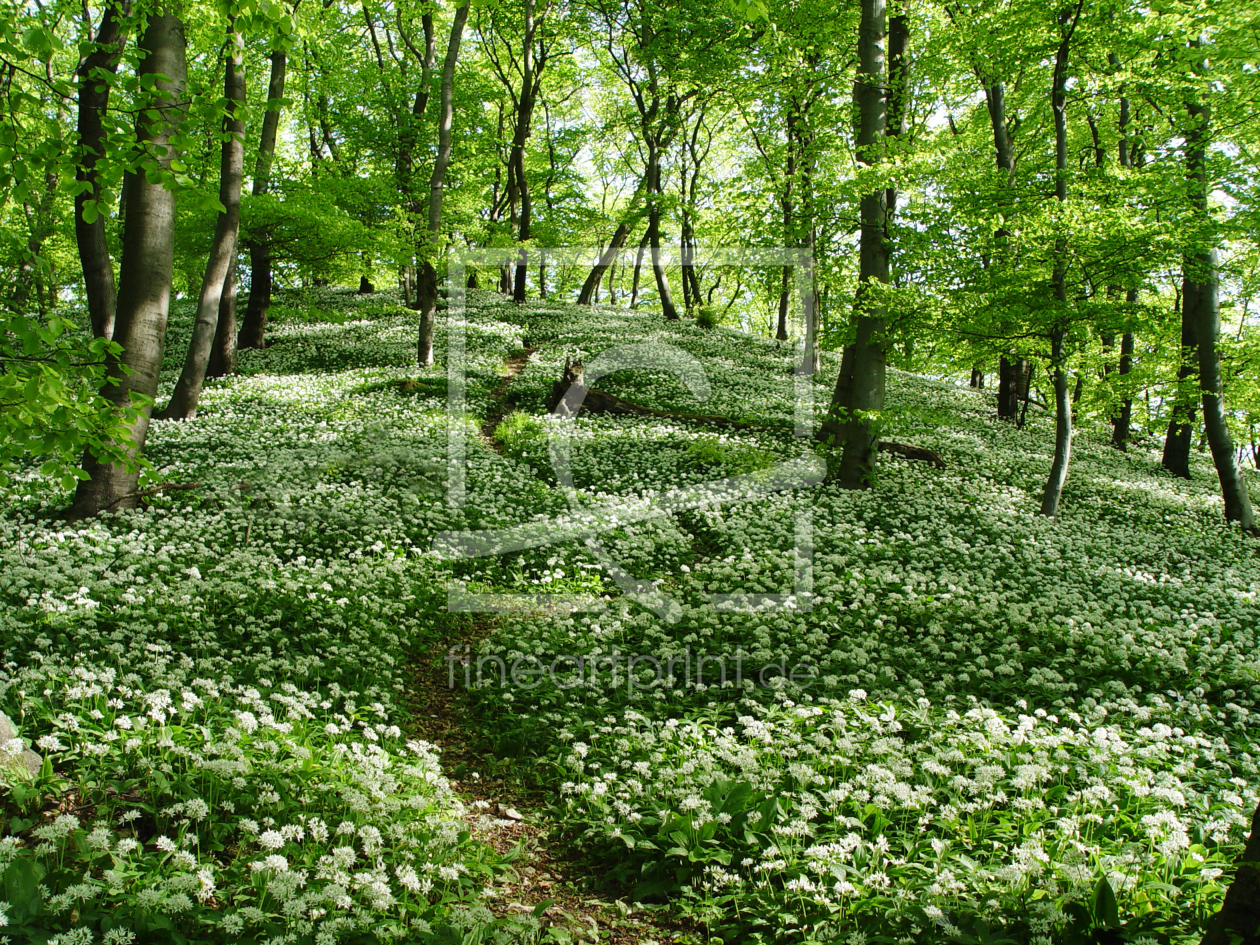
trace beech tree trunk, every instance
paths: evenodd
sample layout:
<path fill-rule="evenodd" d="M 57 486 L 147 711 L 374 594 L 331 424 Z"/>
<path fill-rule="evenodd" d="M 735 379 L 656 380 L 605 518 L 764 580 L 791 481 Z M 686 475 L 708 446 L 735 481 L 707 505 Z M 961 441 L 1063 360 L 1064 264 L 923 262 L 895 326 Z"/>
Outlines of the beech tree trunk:
<path fill-rule="evenodd" d="M 650 234 L 646 229 L 637 249 L 632 278 L 632 289 L 629 307 L 632 311 L 637 309 L 641 280 L 643 258 L 650 238 Z"/>
<path fill-rule="evenodd" d="M 880 188 L 864 195 L 861 200 L 860 267 L 856 306 L 857 330 L 851 353 L 846 349 L 844 361 L 851 363 L 851 373 L 847 379 L 843 362 L 828 421 L 839 426 L 843 450 L 838 469 L 838 482 L 843 488 L 869 489 L 875 472 L 879 437 L 878 414 L 884 407 L 886 359 L 885 345 L 886 311 L 881 289 L 889 283 L 890 264 L 886 214 L 886 189 Z M 887 117 L 885 42 L 887 30 L 886 0 L 862 0 L 858 42 L 859 74 L 854 87 L 857 107 L 856 151 L 859 161 L 869 166 L 880 162 Z"/>
<path fill-rule="evenodd" d="M 151 183 L 145 173 L 129 172 L 125 187 L 127 198 L 114 337 L 123 352 L 107 361 L 108 380 L 101 395 L 114 404 L 125 437 L 117 444 L 124 447 L 133 462 L 105 462 L 88 452 L 82 465 L 89 478 L 79 483 L 70 515 L 76 519 L 135 506 L 139 468 L 134 463 L 143 451 L 149 425 L 151 399 L 157 390 L 172 282 L 175 209 L 175 195 L 159 183 Z M 138 45 L 144 54 L 137 71 L 142 80 L 156 76 L 154 106 L 139 113 L 136 129 L 141 148 L 165 171 L 178 154 L 168 143 L 186 114 L 185 88 L 187 77 L 185 32 L 181 19 L 173 15 L 152 15 Z M 130 413 L 133 393 L 149 402 Z"/>
<path fill-rule="evenodd" d="M 1131 437 L 1132 399 L 1127 396 L 1122 400 L 1120 411 L 1112 420 L 1113 429 L 1112 444 L 1122 451 L 1127 450 L 1127 443 Z M 1125 332 L 1122 337 L 1118 373 L 1123 384 L 1123 378 L 1131 372 L 1135 347 L 1135 339 L 1132 332 Z M 1127 300 L 1131 303 L 1137 302 L 1137 290 L 1129 290 Z"/>
<path fill-rule="evenodd" d="M 998 168 L 1005 172 L 1008 184 L 1013 177 L 1015 162 L 1006 107 L 1004 83 L 995 81 L 985 84 L 984 93 L 993 136 L 995 160 Z M 1003 353 L 999 359 L 998 418 L 1018 423 L 1020 375 L 1026 371 L 1021 371 L 1020 363 Z M 1007 235 L 1004 228 L 1000 228 L 995 235 L 1000 241 Z"/>
<path fill-rule="evenodd" d="M 1253 815 L 1250 835 L 1238 860 L 1234 879 L 1227 891 L 1221 908 L 1200 945 L 1260 945 L 1260 807 Z"/>
<path fill-rule="evenodd" d="M 794 206 L 794 183 L 796 174 L 795 131 L 796 116 L 793 110 L 794 103 L 789 102 L 786 126 L 787 152 L 783 188 L 780 200 L 782 213 L 783 237 L 785 247 L 792 247 L 796 241 Z M 782 270 L 777 322 L 775 338 L 780 341 L 788 340 L 788 318 L 793 277 L 793 266 L 785 265 Z"/>
<path fill-rule="evenodd" d="M 602 253 L 584 282 L 580 291 L 577 304 L 584 305 L 589 305 L 593 303 L 599 286 L 605 273 L 610 269 L 625 241 L 630 229 L 630 221 L 623 221 L 616 229 L 608 246 Z"/>
<path fill-rule="evenodd" d="M 811 376 L 819 375 L 821 369 L 820 350 L 818 342 L 819 328 L 819 297 L 811 279 L 811 284 L 803 299 L 805 330 L 802 359 L 799 369 L 801 373 Z M 811 228 L 809 243 L 809 247 L 812 257 L 816 248 L 816 232 Z M 811 277 L 816 273 L 815 265 L 811 265 Z"/>
<path fill-rule="evenodd" d="M 1195 403 L 1188 392 L 1188 385 L 1198 370 L 1198 325 L 1196 315 L 1200 302 L 1197 296 L 1201 288 L 1200 283 L 1187 279 L 1183 273 L 1181 300 L 1181 362 L 1178 372 L 1178 389 L 1165 439 L 1161 463 L 1173 475 L 1190 480 L 1189 460 L 1196 421 Z"/>
<path fill-rule="evenodd" d="M 909 19 L 903 2 L 898 5 L 898 12 L 888 18 L 888 75 L 887 114 L 885 135 L 895 141 L 906 132 L 907 104 L 909 89 Z M 891 185 L 886 191 L 886 227 L 891 228 L 895 220 L 897 192 Z"/>
<path fill-rule="evenodd" d="M 661 255 L 661 211 L 660 200 L 662 195 L 660 153 L 658 144 L 654 141 L 649 141 L 648 146 L 649 155 L 647 167 L 647 177 L 649 181 L 649 214 L 647 235 L 648 239 L 650 260 L 663 314 L 666 320 L 679 320 L 680 316 L 675 306 Z"/>
<path fill-rule="evenodd" d="M 217 327 L 206 372 L 208 377 L 222 377 L 236 374 L 237 354 L 237 306 L 238 286 L 235 259 L 226 274 L 220 304 Z"/>
<path fill-rule="evenodd" d="M 1228 415 L 1225 409 L 1219 351 L 1220 318 L 1218 290 L 1219 275 L 1212 220 L 1208 204 L 1207 150 L 1211 134 L 1211 104 L 1204 98 L 1189 101 L 1187 110 L 1192 125 L 1186 136 L 1187 176 L 1191 184 L 1193 207 L 1202 226 L 1201 245 L 1183 258 L 1184 285 L 1188 291 L 1183 292 L 1185 303 L 1184 316 L 1191 318 L 1197 327 L 1199 377 L 1205 430 L 1222 490 L 1227 521 L 1236 522 L 1249 534 L 1259 535 L 1246 485 L 1228 427 Z M 1205 61 L 1199 70 L 1206 71 Z"/>
<path fill-rule="evenodd" d="M 524 36 L 521 67 L 522 79 L 517 111 L 516 124 L 509 169 L 509 185 L 514 184 L 519 203 L 518 240 L 523 244 L 529 240 L 532 217 L 532 200 L 525 168 L 525 156 L 537 94 L 534 53 L 535 29 L 534 0 L 524 0 Z M 525 302 L 528 270 L 526 253 L 523 249 L 517 263 L 513 287 L 513 300 L 518 303 Z"/>
<path fill-rule="evenodd" d="M 452 142 L 454 74 L 463 33 L 471 3 L 465 3 L 455 10 L 442 70 L 440 90 L 439 141 L 430 182 L 427 225 L 423 245 L 417 247 L 417 256 L 420 261 L 417 283 L 417 295 L 420 313 L 417 346 L 417 360 L 421 367 L 433 365 L 434 320 L 438 295 L 438 277 L 434 261 L 441 230 L 441 215 L 445 175 L 451 159 Z"/>
<path fill-rule="evenodd" d="M 1072 420 L 1072 408 L 1064 350 L 1064 331 L 1057 331 L 1052 338 L 1053 389 L 1055 394 L 1056 428 L 1054 455 L 1050 475 L 1044 490 L 1040 511 L 1042 515 L 1053 517 L 1057 512 L 1070 463 L 1073 433 Z"/>
<path fill-rule="evenodd" d="M 578 297 L 578 304 L 590 305 L 595 297 L 597 288 L 607 271 L 616 261 L 621 250 L 624 246 L 632 229 L 638 218 L 633 206 L 643 189 L 643 182 L 641 182 L 625 219 L 619 224 L 610 241 L 584 282 Z"/>
<path fill-rule="evenodd" d="M 1128 132 L 1131 121 L 1131 104 L 1127 95 L 1122 94 L 1119 103 L 1119 129 L 1118 156 L 1120 165 L 1125 168 L 1132 168 L 1134 163 L 1134 149 L 1130 147 Z M 1132 399 L 1127 394 L 1122 400 L 1119 413 L 1112 418 L 1112 445 L 1125 452 L 1131 435 Z M 1125 376 L 1131 373 L 1135 348 L 1135 338 L 1131 331 L 1122 335 L 1118 373 L 1122 386 Z M 1126 293 L 1126 303 L 1132 307 L 1138 300 L 1138 289 L 1129 289 Z M 1113 52 L 1109 57 L 1109 62 L 1113 69 L 1118 69 L 1120 65 L 1118 57 Z"/>
<path fill-rule="evenodd" d="M 1052 466 L 1043 494 L 1040 513 L 1050 518 L 1056 515 L 1070 466 L 1073 432 L 1072 401 L 1069 391 L 1069 378 L 1065 345 L 1068 303 L 1067 276 L 1067 247 L 1065 237 L 1056 239 L 1053 290 L 1056 306 L 1056 323 L 1051 335 L 1051 359 L 1056 416 L 1056 436 Z M 1060 206 L 1066 204 L 1068 195 L 1067 178 L 1067 73 L 1072 38 L 1084 0 L 1079 0 L 1075 12 L 1065 11 L 1060 16 L 1062 31 L 1061 41 L 1056 54 L 1051 95 L 1051 101 L 1055 136 L 1055 193 Z"/>
<path fill-rule="evenodd" d="M 1225 409 L 1218 343 L 1220 324 L 1218 293 L 1218 268 L 1215 248 L 1195 255 L 1191 261 L 1195 278 L 1203 280 L 1197 295 L 1197 320 L 1199 343 L 1199 374 L 1205 431 L 1222 490 L 1227 521 L 1236 522 L 1248 533 L 1259 535 L 1246 485 L 1228 427 L 1228 415 Z"/>
<path fill-rule="evenodd" d="M 422 212 L 422 205 L 415 192 L 414 172 L 415 150 L 422 120 L 427 108 L 430 95 L 432 71 L 436 63 L 436 40 L 432 13 L 423 13 L 422 18 L 422 27 L 424 35 L 424 50 L 420 59 L 421 75 L 410 109 L 401 113 L 398 135 L 398 152 L 395 164 L 395 174 L 400 192 L 405 197 L 409 212 L 417 216 Z"/>
<path fill-rule="evenodd" d="M 234 17 L 229 19 L 225 57 L 224 94 L 228 104 L 223 126 L 224 140 L 221 147 L 219 201 L 224 209 L 219 212 L 199 294 L 196 317 L 184 364 L 169 404 L 159 415 L 159 419 L 189 420 L 195 417 L 219 320 L 220 311 L 229 269 L 235 265 L 240 216 L 240 204 L 243 176 L 244 107 L 246 86 L 243 64 L 244 42 Z"/>
<path fill-rule="evenodd" d="M 95 38 L 96 46 L 85 58 L 78 70 L 78 136 L 79 158 L 75 180 L 84 187 L 75 195 L 75 227 L 77 248 L 83 272 L 86 298 L 93 334 L 97 337 L 112 338 L 117 305 L 116 286 L 106 235 L 106 214 L 100 204 L 102 194 L 96 166 L 105 151 L 104 117 L 108 108 L 111 86 L 107 77 L 115 74 L 127 34 L 121 21 L 129 14 L 129 2 L 107 5 Z M 91 212 L 85 215 L 90 202 Z"/>
<path fill-rule="evenodd" d="M 247 243 L 251 265 L 250 292 L 237 342 L 238 348 L 261 348 L 265 346 L 265 331 L 266 319 L 272 298 L 272 260 L 270 234 L 266 228 L 260 228 Z M 270 179 L 286 78 L 287 56 L 283 50 L 274 50 L 271 55 L 267 110 L 263 117 L 258 155 L 252 185 L 252 195 L 259 198 L 270 190 Z"/>

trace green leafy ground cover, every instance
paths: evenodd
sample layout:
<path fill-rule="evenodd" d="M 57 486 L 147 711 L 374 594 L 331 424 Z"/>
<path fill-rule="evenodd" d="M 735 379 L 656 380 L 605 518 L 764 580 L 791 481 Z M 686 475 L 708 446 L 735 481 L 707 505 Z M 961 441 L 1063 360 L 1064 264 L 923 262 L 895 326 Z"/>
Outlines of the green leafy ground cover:
<path fill-rule="evenodd" d="M 449 418 L 444 364 L 416 375 L 413 318 L 383 293 L 368 301 L 328 292 L 279 310 L 275 347 L 242 355 L 242 377 L 212 384 L 196 421 L 154 425 L 149 453 L 160 480 L 201 485 L 153 494 L 147 510 L 68 527 L 57 515 L 68 495 L 31 471 L 5 487 L 0 516 L 0 706 L 50 763 L 34 784 L 14 783 L 5 803 L 0 855 L 7 932 L 14 942 L 237 941 L 247 942 L 482 941 L 535 937 L 536 923 L 493 919 L 482 892 L 503 864 L 469 837 L 434 746 L 404 737 L 403 665 L 467 620 L 446 610 L 451 578 L 472 592 L 573 592 L 594 609 L 501 618 L 468 664 L 560 664 L 528 686 L 503 686 L 492 672 L 469 694 L 476 732 L 504 758 L 524 760 L 595 873 L 700 918 L 714 942 L 1192 942 L 1218 906 L 1260 785 L 1252 744 L 1260 681 L 1256 644 L 1260 564 L 1254 544 L 1224 526 L 1209 464 L 1198 456 L 1193 483 L 1170 479 L 1147 448 L 1124 455 L 1083 434 L 1057 521 L 1035 515 L 1052 439 L 1044 418 L 1019 431 L 993 421 L 991 395 L 892 371 L 890 437 L 940 451 L 947 470 L 885 457 L 876 489 L 800 488 L 633 521 L 612 520 L 594 536 L 481 559 L 449 560 L 433 549 L 442 533 L 518 526 L 564 535 L 554 523 L 726 476 L 759 475 L 807 445 L 792 435 L 794 354 L 768 341 L 630 314 L 475 295 L 467 315 L 468 417 Z M 659 409 L 724 415 L 759 425 L 736 430 L 646 418 L 585 417 L 570 425 L 572 493 L 560 487 L 543 405 L 565 359 L 647 342 L 670 346 L 663 365 L 609 375 L 599 387 Z M 538 349 L 506 391 L 501 456 L 475 432 L 491 408 L 504 360 L 527 344 Z M 447 431 L 467 423 L 466 505 L 448 504 Z M 714 606 L 711 595 L 793 594 L 800 573 L 812 588 L 776 608 Z M 699 402 L 671 370 L 701 364 L 710 396 Z M 654 586 L 630 602 L 612 580 L 617 567 Z M 698 678 L 686 654 L 724 658 L 726 670 Z M 758 669 L 803 667 L 799 689 Z M 626 673 L 629 654 L 676 662 L 660 678 L 646 659 Z M 799 555 L 801 518 L 811 518 L 812 556 Z M 826 357 L 816 399 L 821 409 L 836 363 Z"/>

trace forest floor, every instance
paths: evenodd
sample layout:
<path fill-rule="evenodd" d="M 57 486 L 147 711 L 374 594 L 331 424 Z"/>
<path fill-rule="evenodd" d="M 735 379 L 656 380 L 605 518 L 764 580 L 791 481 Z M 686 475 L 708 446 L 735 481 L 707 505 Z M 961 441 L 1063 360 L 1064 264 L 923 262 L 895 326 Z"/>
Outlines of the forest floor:
<path fill-rule="evenodd" d="M 496 879 L 490 908 L 501 915 L 528 913 L 538 918 L 549 940 L 630 945 L 702 942 L 698 927 L 671 915 L 665 907 L 634 902 L 624 890 L 599 889 L 579 855 L 565 844 L 564 826 L 548 807 L 545 789 L 517 762 L 497 756 L 456 688 L 452 654 L 466 661 L 477 645 L 495 630 L 494 618 L 483 618 L 461 626 L 453 636 L 409 664 L 409 680 L 399 700 L 408 708 L 413 733 L 438 747 L 451 784 L 468 806 L 465 818 L 472 836 L 510 860 L 510 869 Z M 494 432 L 509 411 L 506 395 L 513 380 L 524 370 L 536 348 L 525 347 L 509 355 L 503 363 L 502 380 L 492 391 L 480 430 L 482 442 L 502 455 L 505 451 Z"/>
<path fill-rule="evenodd" d="M 854 493 L 817 480 L 809 429 L 823 413 L 838 360 L 826 351 L 819 379 L 801 379 L 792 346 L 639 312 L 470 294 L 468 309 L 439 318 L 436 366 L 414 366 L 414 316 L 392 294 L 322 290 L 279 297 L 269 349 L 242 352 L 240 376 L 210 382 L 194 422 L 153 424 L 144 509 L 66 527 L 67 493 L 28 469 L 0 491 L 0 705 L 49 765 L 0 804 L 0 883 L 13 936 L 136 934 L 138 942 L 415 941 L 429 944 L 955 942 L 1194 944 L 1220 902 L 1260 787 L 1254 736 L 1260 701 L 1260 552 L 1224 521 L 1208 456 L 1196 454 L 1190 483 L 1162 472 L 1156 439 L 1140 436 L 1126 455 L 1108 446 L 1104 393 L 1086 385 L 1070 477 L 1055 521 L 1036 514 L 1053 444 L 1051 419 L 1035 411 L 1024 430 L 994 421 L 993 392 L 890 369 L 886 437 L 937 451 L 945 469 L 884 454 L 872 489 Z M 675 417 L 546 416 L 551 385 L 576 356 L 601 390 Z M 174 311 L 163 374 L 176 374 L 192 318 L 183 302 Z"/>
<path fill-rule="evenodd" d="M 409 682 L 399 701 L 408 709 L 411 732 L 440 748 L 444 769 L 467 808 L 465 819 L 472 837 L 504 856 L 509 867 L 495 878 L 490 908 L 499 915 L 531 914 L 539 919 L 545 941 L 606 943 L 613 945 L 688 943 L 704 941 L 696 925 L 671 914 L 666 907 L 633 902 L 626 889 L 610 889 L 594 881 L 588 865 L 564 840 L 564 827 L 547 804 L 546 791 L 517 762 L 497 757 L 451 684 L 449 654 L 471 646 L 491 628 L 480 622 L 409 665 Z"/>

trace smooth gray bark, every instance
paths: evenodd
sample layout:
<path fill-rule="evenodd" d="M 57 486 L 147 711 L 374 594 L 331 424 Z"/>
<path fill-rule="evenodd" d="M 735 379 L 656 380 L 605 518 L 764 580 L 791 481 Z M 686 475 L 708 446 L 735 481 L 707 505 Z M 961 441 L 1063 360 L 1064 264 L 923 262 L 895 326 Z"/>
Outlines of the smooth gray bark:
<path fill-rule="evenodd" d="M 530 239 L 532 219 L 532 198 L 525 170 L 525 155 L 532 124 L 532 117 L 540 87 L 541 76 L 546 60 L 541 57 L 536 64 L 534 52 L 537 25 L 534 0 L 524 0 L 524 34 L 521 65 L 521 89 L 518 97 L 516 123 L 509 165 L 508 185 L 519 202 L 518 239 L 522 244 Z M 527 284 L 527 257 L 523 250 L 516 266 L 513 288 L 513 300 L 519 303 L 525 301 Z M 543 15 L 547 9 L 544 2 Z"/>
<path fill-rule="evenodd" d="M 646 174 L 649 184 L 648 244 L 650 261 L 663 314 L 667 320 L 679 320 L 680 316 L 675 306 L 661 254 L 661 199 L 663 192 L 661 181 L 661 157 L 659 147 L 653 139 L 648 141 L 648 160 Z"/>
<path fill-rule="evenodd" d="M 78 88 L 78 162 L 76 181 L 88 187 L 75 195 L 75 227 L 77 248 L 83 272 L 86 298 L 93 333 L 96 337 L 111 338 L 113 333 L 117 302 L 117 289 L 106 234 L 106 214 L 100 206 L 102 194 L 96 166 L 105 153 L 104 117 L 107 111 L 111 89 L 109 78 L 115 74 L 127 38 L 123 20 L 129 11 L 129 3 L 107 5 L 94 41 L 97 45 L 84 59 L 77 72 Z M 96 216 L 90 224 L 83 215 L 89 200 L 96 206 Z"/>
<path fill-rule="evenodd" d="M 1005 172 L 1008 185 L 1014 177 L 1015 161 L 1006 106 L 1004 82 L 992 82 L 984 86 L 984 92 L 993 136 L 996 167 Z M 1015 423 L 1019 417 L 1019 378 L 1026 370 L 1026 364 L 1003 353 L 999 361 L 998 417 Z M 1004 230 L 998 230 L 999 239 L 1005 235 Z"/>
<path fill-rule="evenodd" d="M 269 230 L 262 228 L 246 243 L 250 256 L 250 291 L 237 342 L 238 348 L 261 348 L 265 346 L 266 317 L 272 301 L 272 256 Z M 287 54 L 282 50 L 275 50 L 271 55 L 267 110 L 263 117 L 258 154 L 252 184 L 252 194 L 256 197 L 265 195 L 270 190 L 271 174 L 287 70 Z"/>
<path fill-rule="evenodd" d="M 229 266 L 225 278 L 217 325 L 206 373 L 207 377 L 225 377 L 236 373 L 238 325 L 237 313 L 238 287 L 236 268 L 234 264 Z"/>
<path fill-rule="evenodd" d="M 1065 341 L 1068 326 L 1067 247 L 1065 238 L 1061 236 L 1056 240 L 1053 279 L 1053 291 L 1056 304 L 1055 323 L 1051 333 L 1051 361 L 1056 414 L 1056 431 L 1054 453 L 1050 474 L 1044 487 L 1040 513 L 1050 518 L 1056 515 L 1070 466 L 1073 434 L 1072 401 L 1069 391 L 1069 379 Z M 1081 9 L 1081 0 L 1074 11 L 1065 11 L 1060 17 L 1062 36 L 1056 55 L 1052 81 L 1051 100 L 1055 138 L 1055 194 L 1060 205 L 1066 204 L 1068 196 L 1067 177 L 1067 76 L 1072 39 Z"/>
<path fill-rule="evenodd" d="M 1222 906 L 1202 940 L 1200 945 L 1260 945 L 1260 806 L 1254 813 L 1249 837 L 1238 860 L 1234 878 L 1226 893 Z"/>
<path fill-rule="evenodd" d="M 1195 400 L 1187 389 L 1198 371 L 1198 322 L 1194 313 L 1198 310 L 1200 285 L 1194 280 L 1185 278 L 1184 273 L 1180 300 L 1181 316 L 1181 358 L 1178 373 L 1178 389 L 1165 438 L 1161 463 L 1172 474 L 1181 478 L 1190 479 L 1189 459 L 1196 422 Z"/>
<path fill-rule="evenodd" d="M 433 258 L 440 238 L 442 205 L 445 177 L 451 160 L 452 142 L 454 73 L 471 3 L 466 3 L 455 10 L 441 75 L 438 131 L 439 135 L 438 147 L 430 180 L 427 224 L 422 245 L 418 247 L 417 256 L 420 262 L 417 280 L 417 295 L 420 313 L 417 344 L 417 359 L 420 366 L 433 365 L 434 320 L 438 296 L 438 277 Z"/>
<path fill-rule="evenodd" d="M 1228 427 L 1228 415 L 1225 408 L 1219 349 L 1220 321 L 1219 296 L 1219 271 L 1216 248 L 1208 242 L 1187 254 L 1183 262 L 1184 285 L 1195 290 L 1185 293 L 1185 313 L 1197 327 L 1199 377 L 1205 430 L 1221 487 L 1227 520 L 1238 523 L 1243 530 L 1254 535 L 1259 535 L 1246 485 Z M 1209 205 L 1209 183 L 1207 173 L 1207 150 L 1211 137 L 1211 105 L 1204 97 L 1189 102 L 1187 108 L 1191 123 L 1186 139 L 1187 174 L 1193 208 L 1203 227 L 1201 239 L 1214 237 Z M 1206 61 L 1199 67 L 1206 72 Z"/>
<path fill-rule="evenodd" d="M 186 420 L 195 417 L 218 324 L 229 269 L 235 265 L 239 230 L 244 151 L 243 140 L 245 131 L 244 110 L 246 87 L 243 63 L 245 41 L 236 27 L 235 18 L 230 18 L 225 53 L 225 73 L 224 94 L 228 104 L 223 124 L 224 139 L 221 146 L 219 200 L 223 208 L 219 213 L 200 289 L 193 332 L 182 370 L 169 403 L 159 415 L 160 419 Z"/>
<path fill-rule="evenodd" d="M 636 189 L 625 217 L 618 225 L 608 245 L 601 254 L 599 259 L 588 275 L 579 293 L 578 304 L 589 305 L 595 299 L 599 285 L 605 274 L 615 263 L 628 238 L 630 233 L 641 217 L 642 213 L 638 206 L 641 197 L 644 192 L 646 179 L 642 179 Z"/>
<path fill-rule="evenodd" d="M 863 195 L 860 206 L 861 217 L 859 283 L 856 308 L 857 327 L 852 356 L 852 370 L 846 416 L 828 418 L 841 422 L 842 450 L 837 479 L 843 488 L 869 488 L 874 476 L 878 453 L 879 429 L 878 413 L 884 408 L 886 360 L 885 342 L 886 306 L 880 295 L 891 279 L 886 214 L 886 189 L 880 188 Z M 854 88 L 858 114 L 856 148 L 858 159 L 869 166 L 882 161 L 881 145 L 886 129 L 887 114 L 885 45 L 887 33 L 887 12 L 885 0 L 862 0 L 858 47 L 859 75 Z M 838 405 L 833 398 L 833 414 Z"/>
<path fill-rule="evenodd" d="M 104 462 L 88 452 L 83 467 L 89 478 L 79 483 L 70 515 L 76 519 L 135 506 L 139 469 L 134 462 L 143 451 L 150 420 L 151 400 L 157 389 L 169 307 L 173 267 L 175 195 L 160 183 L 151 183 L 144 173 L 129 172 L 126 184 L 127 198 L 114 339 L 122 348 L 120 356 L 109 358 L 108 379 L 101 394 L 114 405 L 126 435 L 122 443 L 132 462 Z M 168 143 L 186 114 L 185 89 L 187 77 L 185 29 L 179 16 L 152 15 L 139 42 L 144 55 L 138 70 L 140 76 L 164 76 L 155 83 L 155 94 L 162 97 L 137 118 L 138 145 L 164 170 L 178 154 Z M 133 393 L 148 402 L 132 412 Z"/>
<path fill-rule="evenodd" d="M 641 284 L 642 265 L 644 255 L 650 235 L 646 229 L 637 249 L 632 277 L 632 288 L 629 306 L 631 310 L 637 309 Z"/>

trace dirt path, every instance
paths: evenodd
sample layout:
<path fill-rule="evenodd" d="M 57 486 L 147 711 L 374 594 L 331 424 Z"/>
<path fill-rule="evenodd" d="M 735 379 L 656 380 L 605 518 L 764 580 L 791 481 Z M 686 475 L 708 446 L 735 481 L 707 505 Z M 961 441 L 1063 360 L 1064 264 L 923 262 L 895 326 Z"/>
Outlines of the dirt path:
<path fill-rule="evenodd" d="M 403 696 L 416 736 L 439 747 L 446 775 L 467 806 L 466 820 L 473 837 L 505 855 L 519 846 L 511 871 L 500 878 L 486 904 L 497 915 L 537 916 L 542 926 L 537 943 L 583 942 L 610 945 L 683 945 L 705 941 L 700 929 L 673 919 L 666 907 L 632 903 L 625 891 L 597 889 L 591 872 L 563 842 L 562 827 L 547 808 L 545 789 L 530 778 L 530 766 L 515 758 L 499 758 L 478 729 L 447 654 L 467 653 L 503 619 L 480 616 L 432 651 L 408 664 L 408 687 Z M 507 411 L 504 401 L 508 389 L 537 349 L 525 347 L 504 360 L 504 381 L 495 389 L 481 432 L 490 448 L 502 452 L 492 433 Z"/>
<path fill-rule="evenodd" d="M 508 412 L 505 401 L 506 393 L 511 383 L 527 366 L 530 356 L 539 349 L 531 347 L 523 347 L 504 360 L 502 381 L 491 395 L 491 403 L 481 427 L 481 433 L 489 445 L 498 452 L 502 453 L 502 448 L 494 438 L 493 434 L 499 423 Z"/>

